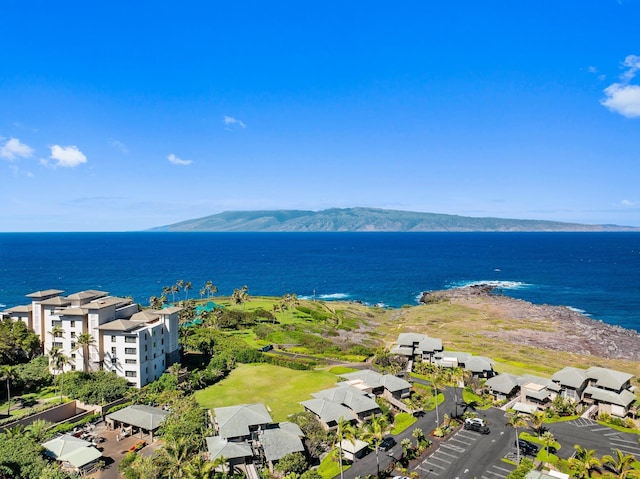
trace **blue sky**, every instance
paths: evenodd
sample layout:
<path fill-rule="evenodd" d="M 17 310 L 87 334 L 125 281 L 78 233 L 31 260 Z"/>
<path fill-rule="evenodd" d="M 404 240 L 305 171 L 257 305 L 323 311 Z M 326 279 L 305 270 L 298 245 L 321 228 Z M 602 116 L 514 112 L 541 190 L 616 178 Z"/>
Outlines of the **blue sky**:
<path fill-rule="evenodd" d="M 514 2 L 339 1 L 299 2 L 112 1 L 102 2 L 3 0 L 0 75 L 0 231 L 123 231 L 144 229 L 231 210 L 304 209 L 362 206 L 476 216 L 541 219 L 640 226 L 640 0 L 525 0 Z"/>

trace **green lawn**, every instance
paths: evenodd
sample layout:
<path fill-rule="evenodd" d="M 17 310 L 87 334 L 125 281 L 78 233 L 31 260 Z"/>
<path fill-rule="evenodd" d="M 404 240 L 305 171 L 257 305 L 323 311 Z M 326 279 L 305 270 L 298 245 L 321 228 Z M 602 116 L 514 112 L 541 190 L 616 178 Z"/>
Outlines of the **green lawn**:
<path fill-rule="evenodd" d="M 337 379 L 336 375 L 325 371 L 298 371 L 271 365 L 259 364 L 257 365 L 241 365 L 232 371 L 229 377 L 214 385 L 195 393 L 196 399 L 201 406 L 211 408 L 261 402 L 271 409 L 271 414 L 275 422 L 285 421 L 290 414 L 304 410 L 298 402 L 311 399 L 311 393 L 334 386 Z"/>

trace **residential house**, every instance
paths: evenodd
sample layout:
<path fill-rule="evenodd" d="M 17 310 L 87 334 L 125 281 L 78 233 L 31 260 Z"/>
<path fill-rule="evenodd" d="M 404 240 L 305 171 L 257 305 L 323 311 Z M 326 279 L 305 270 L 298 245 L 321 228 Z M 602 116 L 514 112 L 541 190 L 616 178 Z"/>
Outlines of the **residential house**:
<path fill-rule="evenodd" d="M 605 413 L 619 417 L 625 417 L 629 412 L 631 406 L 636 398 L 635 391 L 635 387 L 631 386 L 631 380 L 634 376 L 630 374 L 606 368 L 598 367 L 591 367 L 586 370 L 586 374 L 588 378 L 588 384 L 584 390 L 583 401 L 588 404 L 598 404 L 598 413 Z"/>
<path fill-rule="evenodd" d="M 300 403 L 306 411 L 313 413 L 318 419 L 325 429 L 330 430 L 336 429 L 340 420 L 345 420 L 354 423 L 358 421 L 357 415 L 350 409 L 343 405 L 324 398 L 314 398 Z"/>
<path fill-rule="evenodd" d="M 234 406 L 222 407 L 213 409 L 214 415 L 214 426 L 218 436 L 231 441 L 242 441 L 251 439 L 253 434 L 258 432 L 259 429 L 263 429 L 273 422 L 270 414 L 264 404 L 259 403 Z"/>
<path fill-rule="evenodd" d="M 380 412 L 379 406 L 373 398 L 360 389 L 350 385 L 346 385 L 320 391 L 312 394 L 313 398 L 328 400 L 346 407 L 352 411 L 357 416 L 358 421 L 362 422 L 368 419 L 372 416 Z"/>
<path fill-rule="evenodd" d="M 552 375 L 551 379 L 556 386 L 555 388 L 559 396 L 568 401 L 575 403 L 580 403 L 583 398 L 584 391 L 588 384 L 589 378 L 586 373 L 586 370 L 573 367 L 566 367 Z"/>
<path fill-rule="evenodd" d="M 352 386 L 377 396 L 382 396 L 388 398 L 398 399 L 405 398 L 410 396 L 411 384 L 407 381 L 390 374 L 381 374 L 372 370 L 367 369 L 341 375 L 339 376 L 347 381 L 344 383 L 339 383 L 339 387 L 341 384 Z"/>
<path fill-rule="evenodd" d="M 455 368 L 460 367 L 467 371 L 471 372 L 474 376 L 482 378 L 489 378 L 495 375 L 493 367 L 494 363 L 492 359 L 481 356 L 473 356 L 471 353 L 451 351 L 444 351 L 433 354 L 433 363 L 445 368 Z"/>
<path fill-rule="evenodd" d="M 304 434 L 298 425 L 290 422 L 283 422 L 260 431 L 258 436 L 260 445 L 269 468 L 272 472 L 276 463 L 285 456 L 292 453 L 305 451 L 303 442 Z"/>
<path fill-rule="evenodd" d="M 485 385 L 489 390 L 495 401 L 511 401 L 519 393 L 520 389 L 519 379 L 518 376 L 506 373 L 501 374 L 497 374 L 486 380 Z"/>

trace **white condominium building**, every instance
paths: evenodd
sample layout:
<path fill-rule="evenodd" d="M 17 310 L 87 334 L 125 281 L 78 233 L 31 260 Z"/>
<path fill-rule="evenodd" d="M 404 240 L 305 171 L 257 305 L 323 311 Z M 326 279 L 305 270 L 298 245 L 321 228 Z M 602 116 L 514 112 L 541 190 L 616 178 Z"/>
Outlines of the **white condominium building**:
<path fill-rule="evenodd" d="M 87 290 L 62 297 L 63 291 L 52 289 L 32 293 L 27 295 L 32 300 L 31 305 L 19 306 L 5 310 L 1 315 L 22 321 L 40 337 L 46 355 L 55 349 L 60 350 L 69 360 L 63 371 L 75 370 L 86 371 L 102 369 L 116 372 L 120 376 L 126 378 L 132 386 L 141 387 L 160 377 L 167 367 L 179 360 L 178 327 L 178 316 L 181 308 L 171 307 L 158 310 L 142 310 L 129 298 L 114 297 L 103 291 Z M 53 374 L 60 372 L 52 367 Z"/>

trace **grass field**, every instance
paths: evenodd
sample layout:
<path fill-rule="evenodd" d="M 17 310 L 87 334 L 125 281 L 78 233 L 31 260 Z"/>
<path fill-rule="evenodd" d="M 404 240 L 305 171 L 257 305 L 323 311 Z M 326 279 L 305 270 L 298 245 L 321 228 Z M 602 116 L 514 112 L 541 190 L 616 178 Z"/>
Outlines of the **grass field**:
<path fill-rule="evenodd" d="M 311 393 L 334 386 L 337 380 L 337 376 L 327 371 L 298 371 L 271 365 L 259 364 L 257 365 L 240 365 L 225 379 L 219 383 L 195 393 L 196 399 L 201 406 L 209 408 L 255 403 L 263 403 L 270 408 L 273 419 L 277 422 L 286 420 L 289 415 L 304 410 L 298 402 L 311 399 Z"/>

